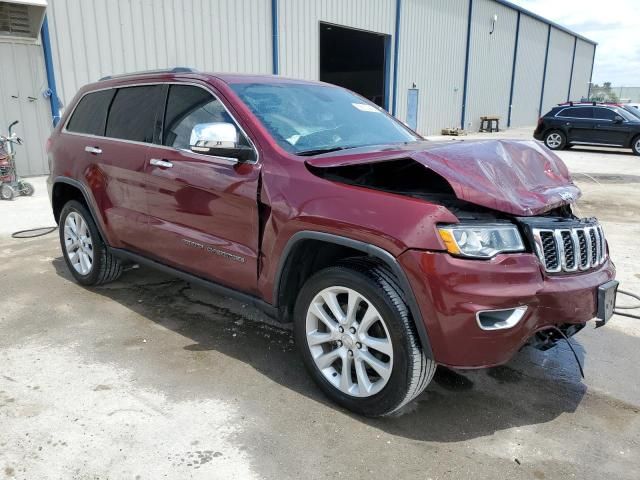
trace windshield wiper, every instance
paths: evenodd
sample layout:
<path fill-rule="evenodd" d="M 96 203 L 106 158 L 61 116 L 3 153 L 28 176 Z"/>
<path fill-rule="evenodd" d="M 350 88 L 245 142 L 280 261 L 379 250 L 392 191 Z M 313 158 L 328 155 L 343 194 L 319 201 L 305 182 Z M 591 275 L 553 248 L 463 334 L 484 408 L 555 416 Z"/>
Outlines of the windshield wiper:
<path fill-rule="evenodd" d="M 297 152 L 296 151 L 296 155 L 303 156 L 310 156 L 337 151 L 356 147 L 352 147 L 338 146 L 334 147 L 314 149 Z"/>

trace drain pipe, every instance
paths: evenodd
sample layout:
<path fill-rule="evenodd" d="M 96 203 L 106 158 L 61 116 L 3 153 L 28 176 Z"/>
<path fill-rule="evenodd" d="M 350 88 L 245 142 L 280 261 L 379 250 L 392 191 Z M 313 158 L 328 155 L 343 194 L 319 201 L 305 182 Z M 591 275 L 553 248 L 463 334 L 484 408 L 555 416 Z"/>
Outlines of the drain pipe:
<path fill-rule="evenodd" d="M 54 69 L 53 64 L 52 53 L 47 16 L 45 15 L 41 29 L 41 35 L 48 88 L 45 93 L 45 96 L 48 96 L 50 102 L 52 117 L 52 122 L 54 127 L 57 125 L 60 119 L 60 104 L 57 92 Z"/>

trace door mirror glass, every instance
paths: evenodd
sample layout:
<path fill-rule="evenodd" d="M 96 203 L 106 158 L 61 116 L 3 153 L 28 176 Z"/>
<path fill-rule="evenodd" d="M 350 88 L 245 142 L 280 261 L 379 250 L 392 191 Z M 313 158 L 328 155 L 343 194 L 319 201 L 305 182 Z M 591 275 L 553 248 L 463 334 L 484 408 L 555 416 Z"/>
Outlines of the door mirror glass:
<path fill-rule="evenodd" d="M 614 123 L 620 124 L 618 123 L 623 123 L 624 120 L 622 116 L 616 115 L 614 118 Z"/>
<path fill-rule="evenodd" d="M 235 125 L 231 123 L 220 122 L 196 124 L 192 129 L 190 139 L 190 149 L 194 152 L 223 157 L 234 158 L 240 161 L 248 161 L 254 158 L 253 148 L 239 143 L 239 132 Z"/>

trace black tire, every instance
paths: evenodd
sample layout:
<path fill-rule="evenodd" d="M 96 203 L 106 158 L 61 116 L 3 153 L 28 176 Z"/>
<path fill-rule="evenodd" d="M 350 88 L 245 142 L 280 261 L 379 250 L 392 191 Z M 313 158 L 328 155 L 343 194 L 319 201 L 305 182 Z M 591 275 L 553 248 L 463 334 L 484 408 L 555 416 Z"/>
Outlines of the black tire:
<path fill-rule="evenodd" d="M 631 144 L 631 148 L 634 154 L 636 155 L 640 155 L 640 135 L 638 135 L 632 140 Z"/>
<path fill-rule="evenodd" d="M 62 250 L 65 261 L 69 270 L 77 282 L 86 286 L 92 286 L 99 285 L 116 280 L 122 274 L 122 265 L 121 261 L 109 252 L 96 226 L 95 222 L 87 208 L 82 203 L 72 200 L 65 204 L 61 212 L 59 222 L 59 236 Z M 84 276 L 74 268 L 68 256 L 67 250 L 65 246 L 64 231 L 64 227 L 67 216 L 73 212 L 79 214 L 86 223 L 91 237 L 93 254 L 93 261 L 90 271 Z"/>
<path fill-rule="evenodd" d="M 544 142 L 547 147 L 552 150 L 561 150 L 565 148 L 567 144 L 566 135 L 562 131 L 558 130 L 550 130 L 545 134 L 544 138 Z"/>
<path fill-rule="evenodd" d="M 403 298 L 402 292 L 393 276 L 386 268 L 375 262 L 364 260 L 351 260 L 322 270 L 313 275 L 304 285 L 297 298 L 294 315 L 295 340 L 306 367 L 314 380 L 328 397 L 340 405 L 358 414 L 370 417 L 377 417 L 391 414 L 418 396 L 428 385 L 436 370 L 436 363 L 425 356 L 411 316 Z M 311 353 L 306 334 L 306 317 L 309 306 L 319 292 L 331 286 L 338 286 L 352 289 L 365 296 L 381 315 L 388 329 L 393 351 L 393 364 L 388 382 L 379 392 L 368 397 L 357 397 L 344 393 L 330 383 L 316 365 Z"/>
<path fill-rule="evenodd" d="M 35 190 L 32 184 L 28 182 L 22 182 L 21 185 L 21 194 L 24 196 L 31 196 L 34 194 Z"/>
<path fill-rule="evenodd" d="M 5 183 L 1 185 L 0 186 L 0 199 L 12 201 L 15 198 L 16 194 L 15 190 L 10 184 L 6 183 Z"/>

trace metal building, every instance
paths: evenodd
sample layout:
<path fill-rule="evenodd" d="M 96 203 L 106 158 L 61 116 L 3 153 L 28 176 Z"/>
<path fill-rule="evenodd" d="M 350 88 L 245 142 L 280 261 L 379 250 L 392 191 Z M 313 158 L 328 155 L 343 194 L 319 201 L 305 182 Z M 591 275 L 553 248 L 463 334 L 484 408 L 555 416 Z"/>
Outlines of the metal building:
<path fill-rule="evenodd" d="M 596 43 L 504 0 L 12 0 L 0 2 L 0 53 L 4 64 L 0 74 L 0 130 L 14 118 L 22 121 L 20 132 L 28 142 L 19 157 L 19 169 L 23 175 L 47 173 L 44 145 L 50 129 L 80 86 L 109 74 L 179 66 L 191 66 L 204 71 L 271 73 L 344 85 L 384 107 L 422 134 L 432 134 L 447 126 L 477 130 L 481 115 L 500 115 L 502 127 L 535 125 L 538 116 L 555 103 L 587 96 L 592 72 Z"/>

